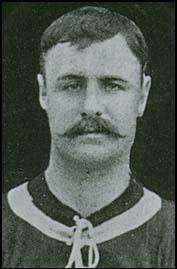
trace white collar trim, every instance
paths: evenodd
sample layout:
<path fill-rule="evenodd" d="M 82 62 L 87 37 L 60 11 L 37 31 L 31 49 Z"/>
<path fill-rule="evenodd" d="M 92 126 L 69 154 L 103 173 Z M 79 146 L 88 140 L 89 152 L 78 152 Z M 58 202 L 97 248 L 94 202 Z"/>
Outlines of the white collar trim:
<path fill-rule="evenodd" d="M 153 217 L 161 208 L 161 198 L 156 194 L 144 188 L 144 195 L 134 206 L 123 213 L 106 221 L 103 223 L 93 228 L 93 233 L 96 243 L 101 243 L 112 239 L 116 237 L 126 233 L 139 227 L 145 223 Z M 33 226 L 44 234 L 54 239 L 67 243 L 69 242 L 73 234 L 73 227 L 69 227 L 54 220 L 48 216 L 40 210 L 33 204 L 31 195 L 29 193 L 27 187 L 28 182 L 27 182 L 9 191 L 8 194 L 8 202 L 13 212 L 19 217 Z"/>

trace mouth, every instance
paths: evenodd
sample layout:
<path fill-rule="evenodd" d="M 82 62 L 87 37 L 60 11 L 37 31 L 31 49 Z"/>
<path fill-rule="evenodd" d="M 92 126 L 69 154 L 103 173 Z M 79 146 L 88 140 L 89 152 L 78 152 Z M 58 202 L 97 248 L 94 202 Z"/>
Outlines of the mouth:
<path fill-rule="evenodd" d="M 85 130 L 78 130 L 76 133 L 77 136 L 81 136 L 94 135 L 100 135 L 98 136 L 102 135 L 106 135 L 110 134 L 110 132 L 104 128 L 85 128 Z"/>
<path fill-rule="evenodd" d="M 101 137 L 106 136 L 110 133 L 106 133 L 92 132 L 86 132 L 78 134 L 78 136 L 87 137 Z"/>
<path fill-rule="evenodd" d="M 73 128 L 64 134 L 69 138 L 72 139 L 79 137 L 88 137 L 92 138 L 105 137 L 111 137 L 112 135 L 112 138 L 123 138 L 126 136 L 121 135 L 117 132 L 116 132 L 112 129 L 113 130 L 108 130 L 110 129 L 103 127 L 105 126 L 99 126 L 95 128 L 96 127 L 89 126 L 85 126 L 84 128 L 81 126 L 78 127 L 80 128 L 76 127 Z"/>
<path fill-rule="evenodd" d="M 98 132 L 92 131 L 90 132 L 83 132 L 76 135 L 78 136 L 75 136 L 76 141 L 78 141 L 78 143 L 90 145 L 100 145 L 105 144 L 109 136 L 108 137 L 108 133 Z"/>
<path fill-rule="evenodd" d="M 81 134 L 98 133 L 99 135 L 100 133 L 104 134 L 108 134 L 110 132 L 107 130 L 102 128 L 102 129 L 88 128 L 84 129 L 86 130 L 81 130 L 80 133 Z"/>
<path fill-rule="evenodd" d="M 110 135 L 110 132 L 106 131 L 102 132 L 95 130 L 87 130 L 89 131 L 85 131 L 79 132 L 77 133 L 77 137 L 90 138 L 96 139 L 97 138 L 102 138 L 107 136 Z"/>

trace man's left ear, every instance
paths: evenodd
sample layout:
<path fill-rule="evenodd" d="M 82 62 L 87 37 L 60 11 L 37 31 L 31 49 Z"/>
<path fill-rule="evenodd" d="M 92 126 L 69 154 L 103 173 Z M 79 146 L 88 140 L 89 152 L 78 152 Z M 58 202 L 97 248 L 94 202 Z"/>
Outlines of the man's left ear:
<path fill-rule="evenodd" d="M 142 117 L 146 107 L 148 97 L 151 86 L 151 77 L 149 76 L 145 76 L 147 75 L 143 74 L 143 80 L 141 92 L 141 96 L 139 101 L 138 114 L 139 117 Z"/>

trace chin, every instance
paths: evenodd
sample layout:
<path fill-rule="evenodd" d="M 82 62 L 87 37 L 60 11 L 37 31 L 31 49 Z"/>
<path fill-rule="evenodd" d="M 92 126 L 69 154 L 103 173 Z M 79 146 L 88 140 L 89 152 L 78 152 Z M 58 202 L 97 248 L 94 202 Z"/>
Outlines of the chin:
<path fill-rule="evenodd" d="M 65 137 L 57 137 L 54 142 L 54 146 L 57 150 L 57 154 L 64 159 L 69 162 L 74 162 L 81 165 L 86 165 L 91 167 L 98 166 L 105 166 L 110 165 L 116 162 L 122 162 L 130 151 L 132 144 L 132 139 L 126 138 L 115 139 L 109 136 L 100 136 L 90 135 L 88 136 L 84 136 L 78 137 L 74 139 L 69 139 Z"/>
<path fill-rule="evenodd" d="M 64 146 L 60 146 L 60 155 L 62 156 L 69 161 L 73 161 L 78 163 L 82 165 L 82 164 L 93 167 L 100 165 L 103 166 L 108 165 L 115 161 L 122 158 L 124 154 L 124 150 L 122 148 L 121 150 L 121 145 L 113 143 L 109 143 L 107 144 L 82 144 L 72 145 L 68 144 Z"/>
<path fill-rule="evenodd" d="M 79 162 L 89 163 L 93 165 L 93 164 L 100 163 L 107 161 L 112 155 L 112 151 L 108 149 L 105 149 L 105 148 L 106 147 L 89 145 L 84 147 L 82 146 L 81 146 L 74 150 L 74 149 L 67 153 L 70 154 L 72 159 L 74 159 Z"/>

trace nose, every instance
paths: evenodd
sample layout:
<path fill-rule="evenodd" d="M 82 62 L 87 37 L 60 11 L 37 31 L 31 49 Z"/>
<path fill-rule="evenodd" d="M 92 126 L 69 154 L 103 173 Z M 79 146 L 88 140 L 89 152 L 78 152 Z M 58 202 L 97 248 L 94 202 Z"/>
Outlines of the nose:
<path fill-rule="evenodd" d="M 90 80 L 87 85 L 87 87 L 83 103 L 81 114 L 82 117 L 85 117 L 90 115 L 95 116 L 101 116 L 103 112 L 103 106 L 102 104 L 100 92 L 98 83 L 96 81 L 92 80 Z"/>

